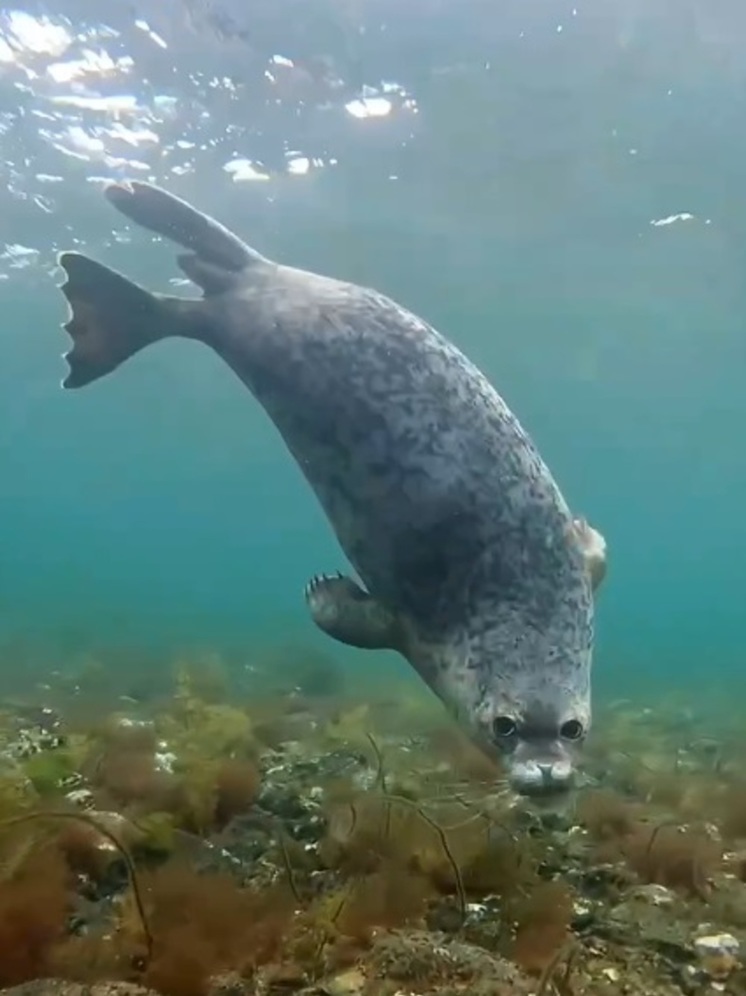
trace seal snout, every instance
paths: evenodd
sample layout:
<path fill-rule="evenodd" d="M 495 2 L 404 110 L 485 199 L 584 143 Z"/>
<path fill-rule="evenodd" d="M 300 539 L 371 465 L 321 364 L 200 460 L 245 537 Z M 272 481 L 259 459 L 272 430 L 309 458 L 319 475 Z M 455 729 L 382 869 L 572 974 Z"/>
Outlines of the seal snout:
<path fill-rule="evenodd" d="M 539 796 L 565 793 L 573 787 L 575 774 L 573 765 L 568 759 L 555 759 L 527 760 L 513 765 L 509 775 L 509 780 L 512 788 L 518 793 L 525 796 Z"/>

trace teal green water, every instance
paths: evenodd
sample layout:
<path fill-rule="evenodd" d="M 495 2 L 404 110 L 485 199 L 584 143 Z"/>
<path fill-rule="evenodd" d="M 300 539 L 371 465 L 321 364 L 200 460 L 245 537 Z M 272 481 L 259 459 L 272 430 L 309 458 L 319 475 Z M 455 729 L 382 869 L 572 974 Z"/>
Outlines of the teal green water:
<path fill-rule="evenodd" d="M 479 4 L 434 11 L 427 39 L 364 53 L 357 68 L 365 80 L 403 79 L 419 110 L 376 120 L 305 115 L 303 128 L 289 123 L 288 98 L 263 108 L 255 142 L 265 150 L 288 129 L 290 147 L 339 162 L 297 176 L 271 167 L 269 181 L 233 183 L 220 164 L 251 149 L 246 136 L 224 146 L 223 161 L 197 149 L 195 171 L 179 176 L 148 147 L 142 153 L 152 176 L 228 223 L 263 252 L 287 262 L 376 286 L 429 320 L 483 367 L 534 438 L 573 507 L 606 535 L 611 567 L 598 604 L 596 686 L 616 695 L 689 687 L 693 700 L 725 675 L 741 683 L 744 670 L 746 345 L 745 208 L 734 198 L 746 157 L 738 114 L 744 103 L 744 72 L 734 59 L 741 14 L 693 27 L 660 2 L 653 17 L 608 3 L 605 16 L 538 5 L 520 36 L 520 9 L 509 4 L 490 57 L 480 31 L 488 16 Z M 87 250 L 156 290 L 174 276 L 171 249 L 135 232 L 130 243 L 111 242 L 110 229 L 119 223 L 86 178 L 129 175 L 127 161 L 82 163 L 42 146 L 28 117 L 12 130 L 13 183 L 23 174 L 24 199 L 8 194 L 0 241 L 38 249 L 33 266 L 8 270 L 0 284 L 0 634 L 9 668 L 64 661 L 84 649 L 127 646 L 165 657 L 184 647 L 246 656 L 286 642 L 326 650 L 382 682 L 403 664 L 377 656 L 340 651 L 312 629 L 300 594 L 309 575 L 345 566 L 330 529 L 269 421 L 231 372 L 205 349 L 192 343 L 164 342 L 86 390 L 62 392 L 65 305 L 49 269 L 52 250 L 85 241 Z M 226 113 L 249 127 L 257 108 L 239 95 Z M 16 76 L 0 77 L 9 122 Z M 106 140 L 101 113 L 80 125 Z M 475 29 L 448 36 L 448 25 L 471 18 Z M 36 167 L 22 169 L 24 142 L 37 158 Z M 57 184 L 36 183 L 34 169 L 59 176 Z M 32 200 L 36 186 L 52 209 L 40 211 Z M 192 127 L 187 106 L 173 129 Z M 49 87 L 37 104 L 49 114 Z M 137 90 L 138 60 L 127 84 Z"/>

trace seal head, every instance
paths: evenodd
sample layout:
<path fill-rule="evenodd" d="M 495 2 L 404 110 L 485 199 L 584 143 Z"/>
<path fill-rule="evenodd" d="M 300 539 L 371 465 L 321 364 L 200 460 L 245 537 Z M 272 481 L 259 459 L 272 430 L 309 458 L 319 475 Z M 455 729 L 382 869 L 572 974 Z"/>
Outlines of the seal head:
<path fill-rule="evenodd" d="M 593 636 L 592 598 L 595 578 L 583 534 L 573 528 L 567 536 L 565 548 L 547 552 L 543 559 L 543 583 L 514 584 L 507 599 L 498 595 L 505 581 L 504 572 L 495 587 L 482 577 L 477 587 L 493 596 L 480 601 L 467 616 L 464 625 L 451 628 L 447 638 L 421 644 L 414 640 L 410 646 L 411 660 L 447 705 L 451 703 L 460 722 L 472 729 L 476 742 L 499 761 L 512 788 L 523 795 L 550 796 L 566 792 L 574 784 L 576 770 L 591 723 L 591 692 L 590 679 Z"/>
<path fill-rule="evenodd" d="M 478 697 L 473 710 L 481 737 L 498 751 L 510 783 L 515 790 L 524 795 L 542 795 L 563 792 L 572 786 L 581 749 L 591 722 L 589 668 L 581 665 L 590 662 L 589 632 L 571 635 L 573 647 L 557 639 L 551 628 L 538 631 L 521 620 L 514 625 L 509 618 L 503 627 L 489 632 L 480 648 L 479 659 L 486 662 L 499 661 L 497 666 L 487 667 L 485 677 L 478 685 Z"/>

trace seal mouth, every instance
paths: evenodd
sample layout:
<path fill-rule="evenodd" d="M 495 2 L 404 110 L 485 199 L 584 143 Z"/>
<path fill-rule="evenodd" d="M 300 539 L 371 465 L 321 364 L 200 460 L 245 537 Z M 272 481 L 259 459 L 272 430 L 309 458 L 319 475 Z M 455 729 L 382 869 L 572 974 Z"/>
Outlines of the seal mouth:
<path fill-rule="evenodd" d="M 574 786 L 571 782 L 570 784 L 558 786 L 554 785 L 542 785 L 528 789 L 519 787 L 514 785 L 514 789 L 521 798 L 527 801 L 534 801 L 538 803 L 554 803 L 566 800 L 572 792 Z"/>
<path fill-rule="evenodd" d="M 575 772 L 572 764 L 565 760 L 524 760 L 513 765 L 509 773 L 509 779 L 511 786 L 516 793 L 527 798 L 548 799 L 565 797 L 575 787 Z"/>
<path fill-rule="evenodd" d="M 574 792 L 574 785 L 557 786 L 547 785 L 527 791 L 514 788 L 514 790 L 522 802 L 534 804 L 538 809 L 553 808 L 567 804 Z"/>

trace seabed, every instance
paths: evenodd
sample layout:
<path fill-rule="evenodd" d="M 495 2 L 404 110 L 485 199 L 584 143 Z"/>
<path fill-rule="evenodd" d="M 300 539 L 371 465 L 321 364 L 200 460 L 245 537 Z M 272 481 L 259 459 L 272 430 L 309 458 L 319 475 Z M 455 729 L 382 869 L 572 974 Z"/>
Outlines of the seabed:
<path fill-rule="evenodd" d="M 169 665 L 167 685 L 124 696 L 103 661 L 0 702 L 0 987 L 31 996 L 138 996 L 147 990 L 167 996 L 396 996 L 529 996 L 674 996 L 704 993 L 746 994 L 746 781 L 743 776 L 746 742 L 738 717 L 700 715 L 674 701 L 599 703 L 587 756 L 586 785 L 561 807 L 528 807 L 506 789 L 500 771 L 468 742 L 429 695 L 395 689 L 362 698 L 346 690 L 333 665 L 285 663 L 285 688 L 238 688 L 215 659 Z"/>

